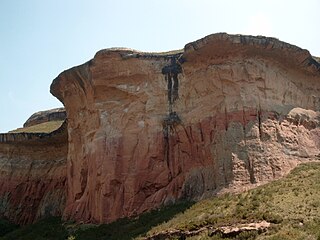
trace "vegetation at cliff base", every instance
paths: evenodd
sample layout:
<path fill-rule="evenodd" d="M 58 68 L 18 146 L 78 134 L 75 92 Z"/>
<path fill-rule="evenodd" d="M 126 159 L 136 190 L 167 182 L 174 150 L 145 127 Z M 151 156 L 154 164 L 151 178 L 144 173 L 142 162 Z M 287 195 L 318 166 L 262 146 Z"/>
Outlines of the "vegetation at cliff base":
<path fill-rule="evenodd" d="M 10 222 L 4 219 L 0 219 L 0 237 L 5 235 L 6 234 L 15 230 L 18 228 L 18 225 L 10 223 Z"/>
<path fill-rule="evenodd" d="M 195 204 L 189 209 L 183 213 L 179 214 L 169 221 L 158 226 L 149 231 L 146 235 L 150 237 L 160 235 L 158 234 L 178 230 L 181 232 L 193 231 L 204 227 L 217 228 L 223 226 L 229 226 L 234 224 L 245 223 L 259 222 L 264 220 L 271 223 L 271 227 L 266 232 L 259 234 L 253 231 L 252 234 L 247 233 L 244 237 L 239 236 L 229 239 L 280 239 L 284 240 L 299 239 L 320 239 L 320 163 L 313 162 L 313 163 L 302 164 L 295 169 L 286 177 L 249 191 L 236 195 L 229 194 L 211 199 L 204 200 Z M 196 239 L 209 239 L 210 230 L 199 233 Z M 212 239 L 221 239 L 218 235 Z M 179 237 L 172 234 L 172 238 Z"/>
<path fill-rule="evenodd" d="M 53 217 L 41 220 L 34 224 L 25 226 L 11 232 L 0 238 L 0 240 L 15 240 L 19 239 L 28 240 L 91 240 L 105 240 L 103 239 L 112 240 L 129 240 L 139 236 L 140 235 L 145 233 L 155 226 L 171 219 L 177 214 L 182 212 L 193 204 L 189 202 L 182 202 L 175 205 L 164 207 L 160 210 L 155 210 L 142 214 L 138 217 L 129 219 L 130 218 L 119 219 L 119 220 L 109 224 L 96 225 L 90 224 L 77 224 L 70 222 L 62 222 L 60 218 L 56 217 Z"/>
<path fill-rule="evenodd" d="M 14 230 L 0 238 L 0 240 L 27 239 L 39 240 L 46 239 L 76 240 L 93 239 L 119 239 L 123 240 L 128 239 L 236 239 L 278 240 L 320 239 L 320 162 L 313 162 L 300 165 L 284 178 L 237 195 L 229 194 L 204 200 L 197 203 L 182 203 L 166 207 L 159 210 L 154 210 L 131 219 L 121 219 L 110 224 L 94 225 L 89 225 L 66 222 L 61 222 L 59 218 L 51 218 L 42 220 L 37 223 Z M 264 231 L 245 231 L 232 236 L 224 236 L 220 233 L 215 234 L 214 230 L 223 227 L 258 222 L 265 221 L 272 224 Z"/>
<path fill-rule="evenodd" d="M 9 233 L 2 237 L 0 237 L 1 240 L 37 240 L 58 240 L 67 239 L 68 235 L 68 233 L 64 226 L 63 226 L 61 221 L 60 218 L 54 217 L 53 217 L 41 220 L 34 224 L 21 227 Z"/>

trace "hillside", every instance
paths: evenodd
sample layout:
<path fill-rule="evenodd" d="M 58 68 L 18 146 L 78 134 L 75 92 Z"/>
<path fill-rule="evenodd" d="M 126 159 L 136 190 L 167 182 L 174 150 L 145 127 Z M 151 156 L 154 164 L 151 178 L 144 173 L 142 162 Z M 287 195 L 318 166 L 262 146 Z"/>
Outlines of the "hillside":
<path fill-rule="evenodd" d="M 53 132 L 53 131 L 58 129 L 62 125 L 63 121 L 61 120 L 57 121 L 51 121 L 33 125 L 32 126 L 19 128 L 15 130 L 10 131 L 9 133 L 48 133 Z"/>
<path fill-rule="evenodd" d="M 54 131 L 61 127 L 62 123 L 66 120 L 66 113 L 64 109 L 65 108 L 57 108 L 53 109 L 42 111 L 37 112 L 31 115 L 26 121 L 23 125 L 23 127 L 15 129 L 16 130 L 9 131 L 9 133 L 49 133 Z"/>
<path fill-rule="evenodd" d="M 287 177 L 237 195 L 229 194 L 201 201 L 192 205 L 192 203 L 182 203 L 144 214 L 137 218 L 131 219 L 122 219 L 110 224 L 96 225 L 81 225 L 68 222 L 62 223 L 58 218 L 46 220 L 15 230 L 1 238 L 1 240 L 22 239 L 66 239 L 66 238 L 78 240 L 87 239 L 109 239 L 130 239 L 135 238 L 140 240 L 145 239 L 261 239 L 275 240 L 320 239 L 320 162 L 302 164 L 292 171 Z M 270 226 L 260 230 L 245 231 L 240 233 L 223 234 L 223 227 L 245 225 L 249 223 L 260 223 L 264 221 L 270 223 Z"/>
<path fill-rule="evenodd" d="M 243 193 L 236 196 L 229 194 L 216 198 L 205 200 L 195 204 L 189 209 L 183 213 L 179 214 L 169 221 L 154 228 L 147 233 L 147 239 L 165 239 L 160 236 L 167 236 L 173 239 L 180 236 L 190 236 L 195 235 L 192 239 L 197 239 L 196 236 L 202 239 L 209 239 L 208 235 L 213 235 L 214 230 L 223 226 L 236 226 L 242 223 L 247 223 L 260 222 L 264 220 L 271 223 L 270 228 L 265 232 L 259 235 L 256 230 L 249 233 L 241 233 L 236 239 L 304 239 L 320 239 L 320 201 L 319 197 L 320 191 L 320 163 L 310 163 L 301 165 L 295 169 L 285 178 Z M 213 239 L 220 239 L 219 234 Z M 204 230 L 197 232 L 200 229 Z"/>

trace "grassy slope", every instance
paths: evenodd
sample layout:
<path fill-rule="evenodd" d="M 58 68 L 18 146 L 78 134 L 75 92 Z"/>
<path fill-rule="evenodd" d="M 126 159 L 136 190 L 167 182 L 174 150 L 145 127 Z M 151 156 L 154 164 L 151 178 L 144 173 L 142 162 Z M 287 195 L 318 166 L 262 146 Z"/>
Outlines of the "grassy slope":
<path fill-rule="evenodd" d="M 274 223 L 272 229 L 266 233 L 257 237 L 257 239 L 320 239 L 320 163 L 309 163 L 301 165 L 290 173 L 286 178 L 279 180 L 238 195 L 226 195 L 216 198 L 205 200 L 195 204 L 184 213 L 180 214 L 169 221 L 156 227 L 146 234 L 150 236 L 169 229 L 178 229 L 189 230 L 198 229 L 204 226 L 223 226 L 235 223 L 244 223 L 265 220 Z M 206 239 L 206 234 L 200 239 Z"/>
<path fill-rule="evenodd" d="M 224 226 L 236 223 L 244 223 L 265 220 L 273 223 L 271 229 L 264 233 L 259 235 L 255 232 L 239 236 L 234 239 L 266 239 L 273 240 L 310 239 L 320 240 L 320 163 L 309 163 L 301 165 L 290 173 L 287 177 L 282 179 L 238 195 L 228 194 L 220 197 L 204 200 L 195 204 L 186 203 L 168 207 L 158 211 L 152 211 L 134 219 L 122 219 L 113 223 L 99 226 L 87 225 L 77 225 L 69 223 L 61 223 L 58 219 L 54 218 L 41 221 L 33 225 L 27 226 L 11 232 L 0 239 L 4 240 L 15 239 L 65 239 L 69 236 L 74 236 L 75 240 L 90 239 L 131 239 L 140 236 L 149 236 L 172 229 L 194 230 L 204 226 Z M 191 239 L 221 239 L 219 235 L 209 238 L 207 231 Z"/>
<path fill-rule="evenodd" d="M 51 121 L 47 122 L 24 128 L 19 128 L 15 130 L 10 131 L 9 133 L 21 133 L 23 132 L 28 133 L 49 133 L 57 129 L 62 125 L 63 121 Z"/>

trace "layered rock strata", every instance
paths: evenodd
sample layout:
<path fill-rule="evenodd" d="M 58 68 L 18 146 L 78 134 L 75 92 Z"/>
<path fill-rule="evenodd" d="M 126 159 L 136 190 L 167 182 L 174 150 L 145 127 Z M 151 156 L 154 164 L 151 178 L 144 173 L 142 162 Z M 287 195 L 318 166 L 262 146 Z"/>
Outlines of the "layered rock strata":
<path fill-rule="evenodd" d="M 45 110 L 47 111 L 42 111 L 35 113 L 32 115 L 30 117 L 23 125 L 24 128 L 27 127 L 33 126 L 38 124 L 47 122 L 52 121 L 64 121 L 66 118 L 66 112 L 64 108 L 54 108 L 56 109 Z"/>
<path fill-rule="evenodd" d="M 67 142 L 67 126 L 66 121 L 59 129 L 49 134 L 41 133 L 12 133 L 0 134 L 0 217 L 4 217 L 16 223 L 23 224 L 31 223 L 40 218 L 50 216 L 61 216 L 64 210 L 66 195 L 66 161 L 68 145 Z"/>
<path fill-rule="evenodd" d="M 64 218 L 87 222 L 108 222 L 182 199 L 198 199 L 211 196 L 225 190 L 232 191 L 254 186 L 281 177 L 301 162 L 318 159 L 319 150 L 320 65 L 307 51 L 272 38 L 222 34 L 211 35 L 186 45 L 184 50 L 162 54 L 137 52 L 129 49 L 108 49 L 100 51 L 89 62 L 61 73 L 52 83 L 51 91 L 65 106 L 68 117 L 67 195 Z"/>

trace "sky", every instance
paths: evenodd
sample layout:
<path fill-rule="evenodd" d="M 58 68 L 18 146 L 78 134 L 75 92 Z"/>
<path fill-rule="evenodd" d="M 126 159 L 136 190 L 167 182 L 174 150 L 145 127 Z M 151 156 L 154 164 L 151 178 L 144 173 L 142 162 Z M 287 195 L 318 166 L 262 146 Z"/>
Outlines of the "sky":
<path fill-rule="evenodd" d="M 5 132 L 22 126 L 29 116 L 35 112 L 62 106 L 60 102 L 50 94 L 49 90 L 52 80 L 62 71 L 90 60 L 98 50 L 113 47 L 126 47 L 144 51 L 165 51 L 183 48 L 185 44 L 213 33 L 224 32 L 236 34 L 263 35 L 273 37 L 309 50 L 313 56 L 320 56 L 320 30 L 319 23 L 320 1 L 316 0 L 219 0 L 85 0 L 0 0 L 0 132 Z"/>

